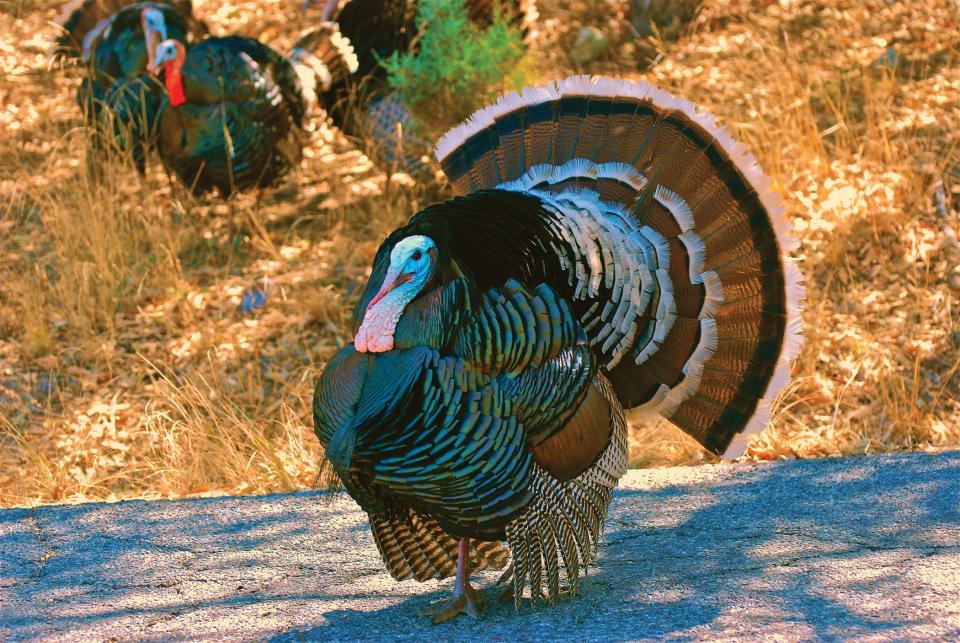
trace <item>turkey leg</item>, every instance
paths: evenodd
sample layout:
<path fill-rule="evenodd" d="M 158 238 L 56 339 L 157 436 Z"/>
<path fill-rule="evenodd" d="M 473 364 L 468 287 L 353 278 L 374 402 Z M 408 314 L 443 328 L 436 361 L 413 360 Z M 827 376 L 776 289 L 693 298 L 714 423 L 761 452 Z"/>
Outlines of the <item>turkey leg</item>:
<path fill-rule="evenodd" d="M 478 619 L 484 604 L 484 600 L 476 590 L 469 584 L 469 538 L 462 538 L 459 543 L 458 551 L 457 572 L 455 580 L 453 598 L 445 602 L 435 609 L 423 611 L 423 615 L 432 616 L 435 624 L 441 623 L 461 614 L 467 614 Z"/>

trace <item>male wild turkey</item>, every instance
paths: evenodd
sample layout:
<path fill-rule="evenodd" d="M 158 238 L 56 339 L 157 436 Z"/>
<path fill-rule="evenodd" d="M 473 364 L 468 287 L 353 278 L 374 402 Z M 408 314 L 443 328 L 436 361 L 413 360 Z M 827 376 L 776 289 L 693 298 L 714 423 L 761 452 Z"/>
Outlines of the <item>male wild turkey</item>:
<path fill-rule="evenodd" d="M 131 5 L 138 4 L 137 0 L 72 0 L 63 7 L 55 23 L 60 29 L 54 40 L 52 54 L 59 58 L 79 58 L 89 60 L 95 48 L 95 44 L 114 24 L 114 16 Z M 153 0 L 152 4 L 164 5 L 186 22 L 185 31 L 198 40 L 208 33 L 207 25 L 193 16 L 192 0 Z"/>
<path fill-rule="evenodd" d="M 317 383 L 313 407 L 316 430 L 328 460 L 350 494 L 368 514 L 373 537 L 389 572 L 396 579 L 456 578 L 454 602 L 436 615 L 437 621 L 477 609 L 480 600 L 468 583 L 469 570 L 512 562 L 512 589 L 517 606 L 528 586 L 532 600 L 558 598 L 563 574 L 569 592 L 576 592 L 579 572 L 592 562 L 615 485 L 626 469 L 625 408 L 659 412 L 716 454 L 739 455 L 748 436 L 769 421 L 771 400 L 785 385 L 800 342 L 801 277 L 786 255 L 795 245 L 779 201 L 753 157 L 693 104 L 644 83 L 576 77 L 505 96 L 442 137 L 435 152 L 458 197 L 419 212 L 380 245 L 370 279 L 354 311 L 354 341 L 333 355 Z"/>
<path fill-rule="evenodd" d="M 163 95 L 163 89 L 147 71 L 159 43 L 169 38 L 185 44 L 200 36 L 191 29 L 196 24 L 189 15 L 183 15 L 176 6 L 161 2 L 147 1 L 125 6 L 99 23 L 99 27 L 86 33 L 83 57 L 90 68 L 78 91 L 77 99 L 88 123 L 112 135 L 119 149 L 131 149 L 135 162 L 142 171 L 146 149 L 150 144 Z"/>
<path fill-rule="evenodd" d="M 151 70 L 157 74 L 162 70 L 167 91 L 159 123 L 158 148 L 163 163 L 197 194 L 215 188 L 224 196 L 249 187 L 268 187 L 299 163 L 306 136 L 304 120 L 310 107 L 316 102 L 316 90 L 330 82 L 327 70 L 310 50 L 316 37 L 313 31 L 300 38 L 288 57 L 256 40 L 237 36 L 210 38 L 188 48 L 178 41 L 168 40 L 159 45 Z"/>
<path fill-rule="evenodd" d="M 387 84 L 387 73 L 381 62 L 398 52 L 405 53 L 416 46 L 418 35 L 417 15 L 419 0 L 351 0 L 336 14 L 336 23 L 328 23 L 329 32 L 350 44 L 356 55 L 357 63 L 355 73 L 338 75 L 321 94 L 320 100 L 333 124 L 347 135 L 357 141 L 372 158 L 388 170 L 405 171 L 416 177 L 425 179 L 434 175 L 433 163 L 423 160 L 430 154 L 432 143 L 417 131 L 416 121 L 407 105 Z M 499 11 L 528 37 L 538 16 L 535 0 L 456 0 L 464 2 L 469 20 L 482 27 L 488 27 L 494 20 L 495 11 Z"/>

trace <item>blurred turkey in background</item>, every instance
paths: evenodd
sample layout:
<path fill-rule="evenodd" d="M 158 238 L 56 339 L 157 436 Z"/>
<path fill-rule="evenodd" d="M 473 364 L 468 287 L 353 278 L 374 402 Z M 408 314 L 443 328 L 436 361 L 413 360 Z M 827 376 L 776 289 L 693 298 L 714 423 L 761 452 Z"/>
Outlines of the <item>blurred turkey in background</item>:
<path fill-rule="evenodd" d="M 58 58 L 80 57 L 89 71 L 77 96 L 91 126 L 100 132 L 93 161 L 105 145 L 130 153 L 142 173 L 150 150 L 157 149 L 163 163 L 197 194 L 216 188 L 225 197 L 238 190 L 270 187 L 299 164 L 312 120 L 322 113 L 388 172 L 404 172 L 419 180 L 433 180 L 435 172 L 429 141 L 441 130 L 476 107 L 475 101 L 521 83 L 518 67 L 537 15 L 533 0 L 470 0 L 463 5 L 435 0 L 352 0 L 339 7 L 335 1 L 316 5 L 317 24 L 305 31 L 285 54 L 246 36 L 209 37 L 207 25 L 193 17 L 190 1 L 122 3 L 116 0 L 86 0 L 68 4 L 58 21 L 62 31 L 55 41 L 52 53 Z"/>
<path fill-rule="evenodd" d="M 533 35 L 538 14 L 534 0 L 468 0 L 462 4 L 440 0 L 350 0 L 335 16 L 337 30 L 357 54 L 358 65 L 356 73 L 331 86 L 322 101 L 333 122 L 388 172 L 404 172 L 419 180 L 433 180 L 437 168 L 432 159 L 432 141 L 444 129 L 477 107 L 474 101 L 523 83 L 516 70 Z"/>

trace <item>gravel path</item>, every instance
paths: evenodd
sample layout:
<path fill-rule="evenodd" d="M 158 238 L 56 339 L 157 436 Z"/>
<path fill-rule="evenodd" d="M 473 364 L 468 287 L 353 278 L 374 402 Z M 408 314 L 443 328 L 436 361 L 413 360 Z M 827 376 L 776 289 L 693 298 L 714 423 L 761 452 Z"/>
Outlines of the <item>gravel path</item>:
<path fill-rule="evenodd" d="M 615 500 L 600 561 L 581 585 L 581 594 L 554 605 L 520 609 L 496 601 L 493 572 L 482 576 L 480 587 L 490 603 L 484 621 L 462 618 L 436 627 L 416 613 L 447 595 L 449 582 L 394 583 L 383 569 L 362 514 L 348 498 L 313 492 L 254 497 L 84 505 L 0 511 L 0 640 L 212 639 L 343 640 L 399 638 L 433 640 L 586 640 L 739 638 L 752 639 L 960 639 L 960 452 L 739 465 L 724 465 L 629 472 Z"/>

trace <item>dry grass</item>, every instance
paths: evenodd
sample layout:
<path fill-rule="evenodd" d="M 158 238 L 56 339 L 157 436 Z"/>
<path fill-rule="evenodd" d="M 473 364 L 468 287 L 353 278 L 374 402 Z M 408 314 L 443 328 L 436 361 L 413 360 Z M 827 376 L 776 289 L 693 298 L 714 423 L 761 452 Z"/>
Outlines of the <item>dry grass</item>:
<path fill-rule="evenodd" d="M 321 126 L 316 132 L 302 171 L 261 201 L 243 194 L 231 203 L 191 197 L 155 169 L 142 180 L 123 158 L 111 158 L 95 181 L 84 160 L 88 145 L 73 98 L 78 72 L 48 68 L 43 48 L 57 7 L 44 1 L 5 5 L 0 35 L 0 127 L 10 132 L 0 146 L 0 505 L 120 498 L 263 492 L 309 487 L 317 480 L 320 450 L 310 425 L 312 383 L 326 359 L 349 338 L 347 321 L 380 239 L 412 212 L 442 194 L 436 187 L 414 188 L 381 175 L 339 135 Z M 709 0 L 691 26 L 635 40 L 621 0 L 563 1 L 543 8 L 536 64 L 544 79 L 575 71 L 644 76 L 713 110 L 757 155 L 779 188 L 801 239 L 800 263 L 808 284 L 807 343 L 771 426 L 753 440 L 747 458 L 830 456 L 892 450 L 960 446 L 959 227 L 954 197 L 960 194 L 960 76 L 956 6 L 952 2 L 888 3 L 881 0 Z M 204 1 L 199 10 L 221 32 L 258 33 L 282 47 L 310 22 L 293 4 Z M 631 443 L 633 465 L 646 467 L 708 460 L 701 449 L 667 424 L 634 428 Z M 574 69 L 565 54 L 580 24 L 595 24 L 611 37 L 606 54 L 583 69 Z M 240 303 L 262 291 L 266 305 L 245 313 Z M 225 243 L 232 219 L 243 233 L 233 248 Z M 653 51 L 661 58 L 648 73 L 639 67 Z"/>

